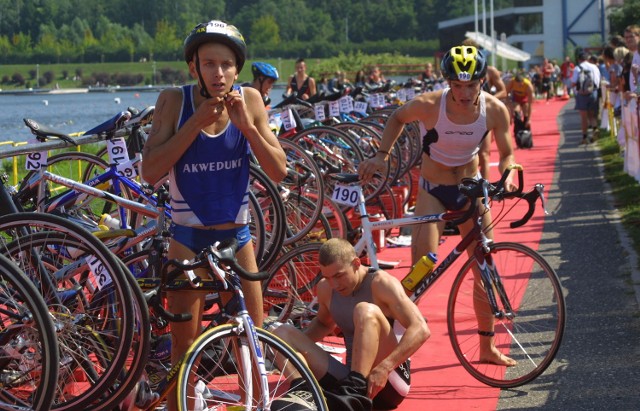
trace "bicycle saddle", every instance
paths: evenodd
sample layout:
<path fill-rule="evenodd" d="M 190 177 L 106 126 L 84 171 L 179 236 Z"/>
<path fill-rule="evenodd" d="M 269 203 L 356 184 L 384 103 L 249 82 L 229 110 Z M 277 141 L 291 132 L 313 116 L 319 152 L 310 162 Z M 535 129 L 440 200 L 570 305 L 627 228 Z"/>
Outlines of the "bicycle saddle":
<path fill-rule="evenodd" d="M 111 135 L 124 126 L 125 122 L 131 118 L 131 113 L 128 111 L 122 111 L 110 119 L 104 122 L 90 130 L 85 132 L 83 135 L 99 135 L 103 134 L 107 135 Z"/>
<path fill-rule="evenodd" d="M 47 140 L 48 137 L 55 137 L 60 139 L 66 142 L 77 146 L 78 144 L 70 137 L 66 134 L 49 127 L 44 126 L 34 120 L 25 118 L 23 120 L 26 125 L 36 137 L 38 140 L 43 142 Z"/>

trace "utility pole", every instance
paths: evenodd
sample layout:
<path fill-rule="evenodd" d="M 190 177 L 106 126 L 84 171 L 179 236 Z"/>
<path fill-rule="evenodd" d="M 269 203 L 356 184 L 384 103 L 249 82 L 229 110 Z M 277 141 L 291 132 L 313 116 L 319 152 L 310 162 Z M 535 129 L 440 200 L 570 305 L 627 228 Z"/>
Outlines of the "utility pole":
<path fill-rule="evenodd" d="M 349 33 L 348 16 L 346 16 L 345 19 L 345 37 L 346 43 L 349 43 Z"/>

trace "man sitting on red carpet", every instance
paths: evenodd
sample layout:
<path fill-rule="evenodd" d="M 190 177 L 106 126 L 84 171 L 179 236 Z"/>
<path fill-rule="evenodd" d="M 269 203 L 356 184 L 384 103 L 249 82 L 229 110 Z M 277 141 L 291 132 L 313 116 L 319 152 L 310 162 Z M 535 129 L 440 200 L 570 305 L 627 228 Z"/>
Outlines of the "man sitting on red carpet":
<path fill-rule="evenodd" d="M 317 284 L 318 310 L 317 315 L 303 332 L 289 325 L 282 325 L 274 331 L 303 355 L 320 384 L 327 392 L 327 401 L 330 409 L 371 409 L 371 400 L 374 409 L 395 409 L 409 392 L 410 376 L 409 357 L 423 345 L 430 335 L 426 322 L 419 309 L 407 296 L 399 280 L 384 271 L 371 269 L 362 265 L 352 245 L 344 239 L 334 238 L 325 242 L 319 251 L 319 262 L 323 279 Z M 347 359 L 346 366 L 315 344 L 334 331 L 337 324 L 345 339 Z"/>

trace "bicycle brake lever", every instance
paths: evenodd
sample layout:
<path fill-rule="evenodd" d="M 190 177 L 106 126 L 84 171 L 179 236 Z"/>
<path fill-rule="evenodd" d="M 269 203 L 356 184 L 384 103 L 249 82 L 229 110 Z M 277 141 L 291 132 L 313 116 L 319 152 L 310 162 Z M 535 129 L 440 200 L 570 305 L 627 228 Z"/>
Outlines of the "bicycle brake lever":
<path fill-rule="evenodd" d="M 192 288 L 199 288 L 201 285 L 201 278 L 195 274 L 193 270 L 186 270 L 185 273 L 190 284 Z M 187 260 L 184 260 L 183 263 L 184 265 L 191 263 Z"/>
<path fill-rule="evenodd" d="M 546 204 L 546 200 L 544 194 L 544 185 L 539 183 L 535 185 L 535 189 L 536 189 L 539 195 L 544 212 L 545 215 L 549 215 L 548 208 L 547 210 Z"/>
<path fill-rule="evenodd" d="M 489 199 L 489 183 L 487 180 L 483 180 L 482 183 L 483 199 L 483 203 L 486 210 L 490 210 Z"/>
<path fill-rule="evenodd" d="M 224 285 L 224 290 L 228 289 L 228 286 L 226 280 L 225 282 L 226 272 L 219 267 L 214 260 L 212 255 L 211 253 L 207 253 L 206 257 L 210 267 L 213 273 L 221 280 Z M 219 242 L 215 242 L 217 243 L 210 247 L 216 249 L 217 249 L 217 244 L 218 246 Z"/>

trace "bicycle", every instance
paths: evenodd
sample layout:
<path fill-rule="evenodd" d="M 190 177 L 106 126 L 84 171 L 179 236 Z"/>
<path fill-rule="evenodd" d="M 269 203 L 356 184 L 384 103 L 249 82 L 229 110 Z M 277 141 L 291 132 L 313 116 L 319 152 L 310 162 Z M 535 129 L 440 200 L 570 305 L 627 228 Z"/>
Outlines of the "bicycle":
<path fill-rule="evenodd" d="M 269 409 L 277 401 L 282 401 L 291 392 L 304 391 L 302 395 L 311 408 L 322 410 L 326 408 L 322 391 L 310 370 L 297 354 L 283 341 L 266 330 L 255 328 L 246 308 L 239 278 L 258 282 L 267 278 L 267 272 L 248 273 L 236 262 L 237 240 L 230 240 L 207 247 L 189 262 L 170 260 L 163 262 L 160 277 L 146 280 L 143 287 L 153 286 L 155 297 L 164 291 L 191 288 L 218 293 L 231 293 L 231 298 L 220 311 L 216 326 L 208 329 L 195 341 L 181 359 L 168 370 L 164 378 L 158 385 L 158 395 L 147 403 L 137 402 L 136 406 L 149 411 L 159 405 L 173 387 L 177 388 L 178 406 L 182 409 L 192 409 L 194 402 L 198 402 L 201 409 L 221 409 L 215 407 L 240 407 L 244 409 Z M 190 319 L 190 314 L 174 314 L 166 311 L 160 298 L 150 300 L 150 308 L 158 315 L 171 321 L 185 321 Z M 205 269 L 208 279 L 196 274 L 201 268 Z M 186 272 L 186 279 L 176 278 Z"/>
<path fill-rule="evenodd" d="M 59 362 L 59 352 L 56 336 L 56 330 L 46 304 L 31 280 L 11 261 L 0 253 L 0 408 L 4 410 L 48 410 L 53 402 L 56 390 Z"/>
<path fill-rule="evenodd" d="M 144 332 L 149 323 L 148 313 L 142 293 L 131 276 L 108 248 L 88 231 L 61 216 L 39 213 L 19 213 L 6 186 L 0 183 L 0 253 L 10 258 L 24 271 L 45 301 L 55 322 L 60 349 L 60 368 L 53 407 L 60 410 L 69 409 L 100 409 L 100 403 L 116 399 L 105 394 L 113 385 L 124 386 L 132 383 L 126 380 L 127 376 L 136 381 L 139 375 L 127 374 L 130 363 L 134 364 L 138 357 L 148 352 L 149 340 Z"/>
<path fill-rule="evenodd" d="M 372 230 L 383 230 L 416 224 L 449 221 L 458 224 L 471 218 L 474 223 L 473 228 L 433 270 L 418 282 L 410 298 L 417 303 L 424 294 L 470 246 L 473 251 L 454 280 L 447 306 L 447 323 L 450 340 L 457 358 L 466 370 L 478 380 L 488 385 L 501 388 L 512 388 L 528 383 L 543 373 L 553 360 L 560 346 L 564 332 L 566 313 L 561 285 L 556 273 L 543 257 L 529 247 L 514 242 L 493 242 L 485 236 L 477 199 L 482 199 L 485 208 L 489 210 L 489 200 L 497 201 L 512 198 L 520 198 L 528 203 L 528 210 L 522 219 L 511 223 L 513 228 L 523 225 L 532 217 L 538 197 L 544 205 L 543 186 L 538 183 L 530 192 L 522 193 L 523 173 L 521 166 L 516 166 L 520 187 L 514 192 L 504 192 L 504 182 L 511 169 L 505 171 L 500 181 L 493 185 L 484 180 L 465 179 L 460 186 L 462 192 L 471 200 L 466 210 L 372 222 L 367 213 L 363 194 L 357 185 L 358 176 L 343 174 L 331 175 L 337 182 L 333 199 L 342 200 L 357 208 L 361 219 L 361 236 L 354 246 L 358 255 L 366 254 L 372 267 L 379 268 Z M 309 244 L 298 250 L 294 250 L 279 260 L 270 271 L 270 277 L 263 287 L 263 293 L 281 297 L 279 320 L 285 320 L 292 309 L 300 318 L 301 327 L 314 313 L 314 288 L 320 278 L 317 254 L 320 244 Z M 497 348 L 504 354 L 516 360 L 517 366 L 507 367 L 479 362 L 479 331 L 493 337 Z M 480 330 L 473 305 L 485 307 L 483 321 L 493 324 L 489 330 Z M 496 224 L 507 213 L 503 213 L 491 223 Z"/>

